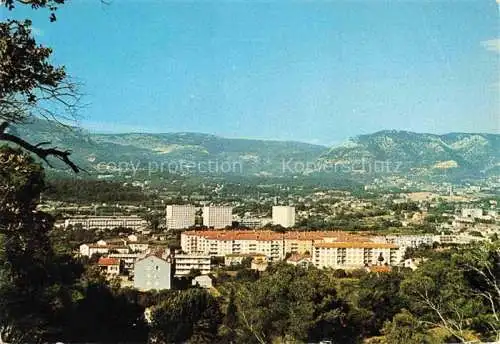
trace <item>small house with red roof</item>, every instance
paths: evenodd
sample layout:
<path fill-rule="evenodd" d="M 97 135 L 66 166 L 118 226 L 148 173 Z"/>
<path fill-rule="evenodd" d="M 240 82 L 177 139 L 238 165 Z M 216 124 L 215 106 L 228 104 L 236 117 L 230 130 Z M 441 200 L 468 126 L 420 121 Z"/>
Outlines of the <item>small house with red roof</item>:
<path fill-rule="evenodd" d="M 312 258 L 310 254 L 304 254 L 294 253 L 285 261 L 288 263 L 296 266 L 307 267 L 311 264 L 312 264 Z"/>
<path fill-rule="evenodd" d="M 100 269 L 108 275 L 112 275 L 114 276 L 119 275 L 120 271 L 120 260 L 116 258 L 108 258 L 103 257 L 99 258 L 98 263 L 97 263 Z"/>

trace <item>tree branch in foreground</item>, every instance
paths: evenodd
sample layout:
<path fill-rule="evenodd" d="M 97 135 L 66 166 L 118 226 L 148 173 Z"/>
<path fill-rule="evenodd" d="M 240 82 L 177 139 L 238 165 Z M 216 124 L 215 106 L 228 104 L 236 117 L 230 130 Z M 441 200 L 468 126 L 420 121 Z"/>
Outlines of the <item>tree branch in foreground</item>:
<path fill-rule="evenodd" d="M 31 144 L 21 138 L 11 134 L 5 132 L 8 126 L 8 122 L 4 122 L 0 124 L 0 140 L 11 142 L 16 144 L 22 148 L 28 151 L 33 153 L 47 163 L 51 167 L 53 167 L 48 160 L 49 157 L 54 157 L 60 160 L 72 169 L 76 173 L 86 170 L 78 166 L 70 160 L 71 150 L 60 150 L 56 147 L 46 148 L 41 147 L 45 145 L 50 144 L 50 142 L 43 142 L 36 145 Z"/>

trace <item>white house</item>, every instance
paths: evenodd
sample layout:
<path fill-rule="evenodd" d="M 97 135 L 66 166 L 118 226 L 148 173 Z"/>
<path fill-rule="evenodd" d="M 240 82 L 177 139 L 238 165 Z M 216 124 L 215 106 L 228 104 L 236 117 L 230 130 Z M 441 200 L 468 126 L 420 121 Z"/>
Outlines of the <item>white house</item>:
<path fill-rule="evenodd" d="M 136 260 L 134 267 L 134 288 L 144 291 L 151 290 L 156 290 L 171 289 L 171 284 L 172 272 L 171 263 L 157 256 L 150 254 L 152 255 L 147 255 L 143 258 Z"/>

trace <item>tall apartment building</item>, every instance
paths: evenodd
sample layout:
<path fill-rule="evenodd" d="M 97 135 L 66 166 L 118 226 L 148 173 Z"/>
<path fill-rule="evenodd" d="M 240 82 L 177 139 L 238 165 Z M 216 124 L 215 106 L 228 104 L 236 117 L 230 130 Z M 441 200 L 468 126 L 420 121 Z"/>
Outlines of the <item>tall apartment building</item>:
<path fill-rule="evenodd" d="M 185 229 L 195 225 L 195 219 L 196 207 L 191 205 L 167 205 L 166 210 L 166 225 L 168 229 Z"/>
<path fill-rule="evenodd" d="M 273 206 L 272 209 L 272 221 L 274 225 L 280 225 L 286 228 L 295 226 L 295 207 L 287 206 Z"/>
<path fill-rule="evenodd" d="M 203 225 L 209 228 L 221 229 L 232 225 L 232 207 L 224 206 L 206 206 L 202 208 L 203 214 L 202 213 L 203 221 Z"/>

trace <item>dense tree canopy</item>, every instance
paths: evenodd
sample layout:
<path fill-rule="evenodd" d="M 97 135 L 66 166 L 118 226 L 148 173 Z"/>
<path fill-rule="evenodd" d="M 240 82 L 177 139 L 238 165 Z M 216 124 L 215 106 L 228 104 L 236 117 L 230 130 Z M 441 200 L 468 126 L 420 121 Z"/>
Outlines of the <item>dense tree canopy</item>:
<path fill-rule="evenodd" d="M 84 273 L 85 267 L 68 255 L 54 252 L 48 234 L 52 227 L 53 221 L 49 215 L 36 209 L 39 196 L 44 187 L 43 169 L 28 155 L 17 149 L 2 147 L 0 151 L 0 241 L 0 341 L 5 340 L 11 343 L 33 343 L 64 340 L 79 341 L 83 340 L 92 341 L 104 340 L 114 342 L 126 340 L 146 341 L 147 333 L 142 316 L 144 308 L 112 288 L 99 274 L 92 274 L 92 269 Z"/>

